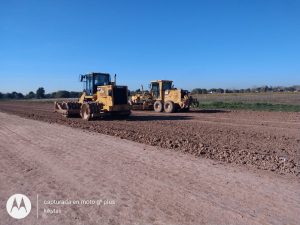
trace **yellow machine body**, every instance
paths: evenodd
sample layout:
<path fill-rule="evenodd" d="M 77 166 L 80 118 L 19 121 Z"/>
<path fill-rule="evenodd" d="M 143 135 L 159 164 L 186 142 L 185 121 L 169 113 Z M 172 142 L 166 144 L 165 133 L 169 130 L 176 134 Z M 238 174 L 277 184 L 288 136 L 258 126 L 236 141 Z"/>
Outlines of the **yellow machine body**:
<path fill-rule="evenodd" d="M 86 87 L 78 101 L 79 102 L 55 102 L 55 111 L 62 113 L 66 116 L 79 115 L 84 119 L 88 120 L 92 118 L 102 117 L 108 115 L 113 115 L 126 116 L 130 115 L 131 111 L 131 107 L 128 103 L 128 90 L 127 86 L 122 86 L 116 85 L 116 82 L 110 82 L 110 75 L 105 73 L 90 73 L 82 76 L 81 80 L 84 80 Z"/>
<path fill-rule="evenodd" d="M 191 97 L 189 96 L 187 91 L 180 89 L 174 88 L 172 84 L 174 82 L 170 80 L 158 80 L 150 82 L 150 91 L 145 94 L 145 92 L 135 94 L 135 95 L 131 96 L 130 104 L 131 104 L 133 110 L 140 110 L 153 109 L 158 112 L 163 112 L 161 111 L 169 112 L 182 111 L 189 110 Z"/>

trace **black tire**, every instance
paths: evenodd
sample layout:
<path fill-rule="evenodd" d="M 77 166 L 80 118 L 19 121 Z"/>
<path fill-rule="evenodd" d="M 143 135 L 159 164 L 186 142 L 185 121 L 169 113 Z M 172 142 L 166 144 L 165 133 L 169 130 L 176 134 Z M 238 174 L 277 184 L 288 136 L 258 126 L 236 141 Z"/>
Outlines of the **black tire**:
<path fill-rule="evenodd" d="M 171 113 L 175 112 L 175 104 L 171 101 L 166 101 L 164 104 L 164 111 L 167 113 Z"/>
<path fill-rule="evenodd" d="M 157 112 L 162 112 L 163 110 L 163 106 L 161 101 L 156 101 L 153 106 L 154 107 L 154 111 Z"/>
<path fill-rule="evenodd" d="M 89 104 L 85 103 L 86 104 L 82 104 L 81 108 L 80 113 L 81 118 L 85 120 L 90 120 L 91 118 L 91 112 Z"/>

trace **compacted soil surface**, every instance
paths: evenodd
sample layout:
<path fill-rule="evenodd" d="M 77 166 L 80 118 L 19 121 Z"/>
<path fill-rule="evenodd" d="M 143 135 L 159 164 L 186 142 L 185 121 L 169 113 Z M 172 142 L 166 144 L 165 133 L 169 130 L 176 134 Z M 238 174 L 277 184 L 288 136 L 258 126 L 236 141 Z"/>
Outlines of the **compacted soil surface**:
<path fill-rule="evenodd" d="M 204 110 L 194 111 L 187 113 L 176 113 L 172 114 L 149 112 L 133 111 L 132 115 L 127 119 L 113 118 L 100 119 L 93 121 L 85 121 L 80 118 L 66 118 L 59 114 L 53 112 L 53 103 L 47 102 L 12 101 L 10 102 L 0 102 L 0 111 L 18 115 L 27 118 L 44 121 L 50 123 L 56 123 L 82 129 L 118 137 L 129 140 L 141 143 L 191 154 L 197 157 L 212 159 L 221 162 L 244 165 L 243 166 L 272 171 L 281 174 L 291 174 L 295 176 L 300 176 L 300 113 L 243 111 L 230 111 Z"/>
<path fill-rule="evenodd" d="M 223 163 L 173 151 L 177 149 L 183 151 L 191 147 L 190 153 L 202 156 L 219 160 L 237 162 L 243 160 L 250 164 L 261 166 L 266 162 L 266 168 L 275 163 L 267 158 L 275 158 L 281 154 L 288 159 L 285 163 L 290 163 L 291 159 L 296 160 L 297 130 L 296 115 L 264 114 L 240 113 L 200 114 L 177 115 L 173 117 L 150 114 L 134 114 L 133 118 L 127 121 L 99 121 L 88 123 L 83 122 L 79 119 L 66 120 L 52 113 L 44 106 L 29 112 L 27 106 L 11 106 L 10 110 L 17 114 L 51 122 L 55 122 L 97 131 L 130 139 L 136 139 L 141 142 L 160 145 L 165 148 L 156 147 L 84 130 L 22 118 L 18 116 L 0 113 L 0 225 L 68 224 L 72 225 L 117 224 L 139 225 L 152 224 L 171 225 L 194 224 L 300 224 L 300 185 L 299 178 L 293 175 L 294 167 L 279 166 L 282 171 L 290 174 L 281 175 L 273 172 L 253 169 L 233 164 Z M 25 219 L 16 220 L 9 216 L 5 207 L 7 199 L 14 193 L 25 194 L 31 201 L 31 211 Z M 251 152 L 250 158 L 242 151 Z M 259 161 L 251 159 L 255 155 Z M 223 151 L 225 159 L 220 157 Z M 169 145 L 172 149 L 166 149 Z"/>

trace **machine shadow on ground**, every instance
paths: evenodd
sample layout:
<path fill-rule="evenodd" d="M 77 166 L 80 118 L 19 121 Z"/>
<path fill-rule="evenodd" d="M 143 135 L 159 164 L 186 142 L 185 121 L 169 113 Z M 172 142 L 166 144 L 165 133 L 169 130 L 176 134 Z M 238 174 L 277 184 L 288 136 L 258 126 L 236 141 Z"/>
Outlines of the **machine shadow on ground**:
<path fill-rule="evenodd" d="M 204 113 L 202 114 L 206 113 L 204 114 L 208 113 L 206 114 L 213 113 L 229 113 L 232 111 L 228 110 L 224 110 L 212 109 L 194 109 L 196 110 L 192 110 L 186 113 Z"/>
<path fill-rule="evenodd" d="M 115 120 L 128 121 L 173 121 L 188 120 L 192 120 L 193 118 L 191 114 L 196 113 L 210 114 L 211 113 L 228 113 L 231 111 L 227 110 L 223 110 L 205 109 L 199 110 L 201 109 L 197 110 L 193 110 L 186 112 L 175 113 L 173 114 L 149 112 L 153 115 L 145 115 L 133 114 L 129 116 L 125 117 L 121 116 L 114 115 L 116 116 L 107 116 L 99 118 L 91 119 L 93 121 L 111 121 Z M 81 118 L 79 115 L 77 116 L 73 116 L 68 118 Z"/>
<path fill-rule="evenodd" d="M 173 115 L 162 115 L 164 116 L 158 115 L 153 116 L 151 115 L 131 115 L 127 117 L 119 117 L 117 116 L 104 118 L 96 119 L 97 120 L 117 120 L 136 121 L 166 121 L 187 120 L 191 120 L 192 118 L 191 116 Z"/>

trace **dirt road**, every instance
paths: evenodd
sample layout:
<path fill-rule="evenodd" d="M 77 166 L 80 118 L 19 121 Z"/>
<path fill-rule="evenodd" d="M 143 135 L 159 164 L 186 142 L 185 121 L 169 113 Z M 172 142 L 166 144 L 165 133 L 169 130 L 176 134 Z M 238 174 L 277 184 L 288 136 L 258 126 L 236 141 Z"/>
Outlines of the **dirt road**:
<path fill-rule="evenodd" d="M 170 114 L 147 112 L 133 112 L 132 116 L 126 120 L 113 120 L 83 121 L 79 118 L 65 118 L 60 115 L 53 112 L 53 103 L 47 103 L 24 101 L 16 101 L 14 102 L 0 102 L 0 111 L 6 112 L 37 120 L 45 121 L 51 123 L 56 123 L 119 137 L 137 142 L 188 153 L 198 157 L 213 159 L 217 161 L 242 165 L 248 167 L 252 167 L 281 174 L 292 174 L 298 176 L 300 175 L 300 113 L 272 112 L 230 111 L 208 111 L 202 110 L 195 112 Z"/>
<path fill-rule="evenodd" d="M 300 187 L 299 178 L 292 176 L 281 176 L 274 173 L 262 171 L 251 171 L 244 167 L 223 164 L 207 159 L 196 158 L 189 154 L 178 153 L 172 150 L 162 149 L 114 137 L 64 126 L 25 119 L 16 116 L 0 113 L 0 224 L 134 224 L 297 224 L 300 220 Z M 24 193 L 31 199 L 32 205 L 31 213 L 21 221 L 17 221 L 9 217 L 6 211 L 5 206 L 8 197 L 15 193 Z M 50 200 L 108 200 L 109 204 L 89 205 L 49 205 Z M 59 214 L 50 214 L 43 211 L 47 209 L 55 209 L 60 210 Z M 37 193 L 39 197 L 37 211 Z"/>

